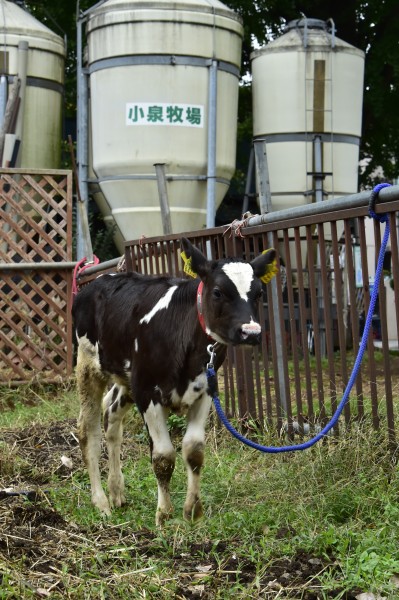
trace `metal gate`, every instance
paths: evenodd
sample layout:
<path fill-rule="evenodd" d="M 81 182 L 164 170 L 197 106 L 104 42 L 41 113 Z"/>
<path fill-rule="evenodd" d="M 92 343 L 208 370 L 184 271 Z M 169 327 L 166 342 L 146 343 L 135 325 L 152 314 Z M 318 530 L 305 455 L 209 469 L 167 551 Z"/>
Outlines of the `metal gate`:
<path fill-rule="evenodd" d="M 264 291 L 264 300 L 260 307 L 260 318 L 265 325 L 261 347 L 249 350 L 229 348 L 227 358 L 219 374 L 220 395 L 228 415 L 240 419 L 245 427 L 264 426 L 290 434 L 311 432 L 323 426 L 335 409 L 349 378 L 369 306 L 376 256 L 380 248 L 383 225 L 368 218 L 369 191 L 291 210 L 253 216 L 242 222 L 218 228 L 125 242 L 126 269 L 151 274 L 182 274 L 180 239 L 183 234 L 210 257 L 237 256 L 250 259 L 270 245 L 277 247 L 281 267 L 273 288 L 270 284 Z M 378 304 L 364 359 L 348 404 L 333 434 L 338 436 L 340 429 L 364 422 L 376 429 L 386 429 L 391 446 L 395 449 L 399 412 L 399 264 L 398 234 L 399 190 L 397 186 L 382 190 L 376 212 L 388 214 L 391 232 L 390 245 L 385 258 L 384 277 L 380 284 Z M 86 269 L 77 283 L 83 285 L 99 274 L 116 269 L 116 260 Z M 24 329 L 30 322 L 20 327 L 24 344 L 31 349 L 30 339 Z M 7 305 L 7 295 L 1 294 L 1 311 Z M 66 331 L 70 332 L 69 312 L 65 312 Z M 8 350 L 8 369 L 12 369 L 12 352 Z M 72 345 L 66 368 L 71 369 Z M 12 319 L 8 319 L 7 327 L 12 328 Z M 66 252 L 62 260 L 71 258 Z M 66 305 L 69 293 L 63 298 Z M 30 362 L 31 374 L 35 370 Z"/>
<path fill-rule="evenodd" d="M 233 226 L 184 234 L 210 257 L 239 256 L 250 260 L 264 249 L 272 245 L 278 249 L 281 268 L 274 287 L 270 284 L 264 291 L 264 301 L 260 308 L 260 317 L 265 326 L 261 347 L 250 350 L 228 348 L 228 356 L 219 375 L 221 396 L 227 413 L 244 420 L 247 426 L 265 425 L 291 434 L 317 430 L 324 425 L 335 409 L 348 382 L 370 301 L 370 289 L 375 271 L 375 258 L 381 244 L 382 226 L 368 217 L 369 192 L 289 210 L 255 216 Z M 378 310 L 374 316 L 366 353 L 352 393 L 352 398 L 334 432 L 355 422 L 368 422 L 376 429 L 382 427 L 388 430 L 390 443 L 395 444 L 395 421 L 399 415 L 399 282 L 398 221 L 399 201 L 399 186 L 381 190 L 378 212 L 388 213 L 391 232 L 390 245 L 385 258 L 384 277 L 380 284 Z M 126 269 L 152 274 L 182 274 L 179 234 L 154 238 L 144 238 L 126 243 Z"/>
<path fill-rule="evenodd" d="M 51 171 L 16 169 L 0 169 L 0 383 L 9 384 L 28 382 L 38 378 L 42 381 L 62 381 L 62 377 L 72 374 L 72 325 L 70 313 L 70 304 L 73 262 L 72 257 L 72 176 L 70 171 Z"/>

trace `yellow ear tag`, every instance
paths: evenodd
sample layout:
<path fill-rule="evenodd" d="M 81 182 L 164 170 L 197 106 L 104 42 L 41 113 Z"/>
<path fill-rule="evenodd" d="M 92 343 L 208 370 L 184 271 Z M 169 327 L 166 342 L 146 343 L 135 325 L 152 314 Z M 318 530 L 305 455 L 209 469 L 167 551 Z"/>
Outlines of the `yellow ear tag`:
<path fill-rule="evenodd" d="M 191 265 L 192 260 L 186 256 L 185 252 L 183 251 L 182 250 L 181 255 L 182 259 L 184 263 L 184 273 L 191 277 L 196 278 L 197 278 L 197 274 L 192 270 Z"/>
<path fill-rule="evenodd" d="M 275 258 L 272 262 L 267 265 L 265 271 L 264 275 L 259 279 L 265 284 L 269 283 L 272 278 L 277 274 L 278 271 L 277 262 Z M 264 251 L 263 250 L 262 254 L 265 254 L 271 250 L 269 249 Z"/>

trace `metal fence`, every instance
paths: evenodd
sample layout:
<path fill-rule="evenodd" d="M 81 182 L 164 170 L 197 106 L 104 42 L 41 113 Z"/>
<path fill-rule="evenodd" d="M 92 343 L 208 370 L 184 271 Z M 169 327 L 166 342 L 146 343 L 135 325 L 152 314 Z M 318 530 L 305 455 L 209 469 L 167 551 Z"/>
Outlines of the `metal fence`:
<path fill-rule="evenodd" d="M 253 349 L 229 348 L 227 358 L 219 374 L 220 394 L 228 415 L 238 417 L 243 423 L 301 432 L 321 427 L 335 410 L 348 381 L 364 325 L 384 226 L 368 217 L 369 192 L 285 211 L 253 216 L 227 227 L 131 241 L 125 244 L 126 269 L 151 274 L 183 274 L 179 240 L 183 234 L 210 257 L 239 256 L 250 260 L 264 249 L 273 246 L 277 248 L 280 267 L 277 277 L 265 288 L 263 301 L 260 305 L 260 318 L 264 326 L 261 346 Z M 72 326 L 69 308 L 73 264 L 71 260 L 71 174 L 67 172 L 49 173 L 2 170 L 0 196 L 3 235 L 0 259 L 0 382 L 29 381 L 34 377 L 51 380 L 71 374 L 73 361 Z M 381 190 L 377 211 L 388 215 L 391 232 L 389 247 L 384 260 L 384 277 L 379 286 L 379 298 L 367 344 L 367 350 L 348 405 L 334 433 L 356 421 L 367 421 L 376 429 L 386 430 L 392 445 L 396 443 L 395 430 L 399 401 L 399 263 L 398 238 L 399 186 Z M 82 285 L 101 273 L 116 269 L 116 260 L 86 269 L 77 282 Z"/>
<path fill-rule="evenodd" d="M 277 248 L 281 267 L 279 274 L 264 291 L 264 300 L 260 307 L 260 319 L 265 324 L 261 347 L 253 349 L 229 348 L 227 359 L 219 375 L 219 385 L 227 414 L 264 425 L 287 429 L 288 433 L 308 431 L 323 426 L 334 411 L 347 384 L 358 348 L 370 300 L 370 294 L 384 225 L 368 217 L 369 192 L 285 211 L 254 216 L 230 226 L 184 234 L 210 257 L 239 256 L 250 260 L 264 249 L 272 245 Z M 375 429 L 384 427 L 388 432 L 390 442 L 395 444 L 395 424 L 399 403 L 399 273 L 398 230 L 399 186 L 381 190 L 377 213 L 388 213 L 391 232 L 389 246 L 384 259 L 384 277 L 380 284 L 378 304 L 373 319 L 365 356 L 351 395 L 351 401 L 334 431 L 337 436 L 341 424 L 348 426 L 355 421 L 369 421 Z M 126 242 L 126 269 L 151 274 L 182 274 L 179 240 L 182 234 Z"/>

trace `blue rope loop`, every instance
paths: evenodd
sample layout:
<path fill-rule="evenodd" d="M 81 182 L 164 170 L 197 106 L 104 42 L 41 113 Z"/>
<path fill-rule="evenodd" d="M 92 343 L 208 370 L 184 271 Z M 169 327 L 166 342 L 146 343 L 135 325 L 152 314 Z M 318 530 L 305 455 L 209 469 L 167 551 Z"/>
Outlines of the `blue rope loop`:
<path fill-rule="evenodd" d="M 263 453 L 270 453 L 274 454 L 286 452 L 301 451 L 309 448 L 325 437 L 336 424 L 343 410 L 349 399 L 350 393 L 356 379 L 367 344 L 369 333 L 372 323 L 372 319 L 378 295 L 379 284 L 383 268 L 383 264 L 384 256 L 390 233 L 389 222 L 387 215 L 380 215 L 372 214 L 374 206 L 373 204 L 370 216 L 386 224 L 377 264 L 374 284 L 364 328 L 357 356 L 347 385 L 342 398 L 336 410 L 328 424 L 315 436 L 303 443 L 287 446 L 264 446 L 246 438 L 235 429 L 228 420 L 221 406 L 214 384 L 216 380 L 216 374 L 213 367 L 208 366 L 207 371 L 208 380 L 212 383 L 207 385 L 209 390 L 213 389 L 213 393 L 211 393 L 217 414 L 222 423 L 231 434 L 244 444 Z M 384 183 L 376 186 L 373 191 L 374 197 L 374 204 L 379 192 L 381 188 L 391 185 Z"/>
<path fill-rule="evenodd" d="M 385 223 L 389 220 L 387 214 L 377 215 L 375 211 L 375 205 L 379 195 L 380 190 L 385 187 L 389 187 L 391 185 L 388 183 L 380 183 L 374 187 L 371 193 L 369 201 L 369 206 L 368 208 L 369 212 L 369 216 L 377 220 L 381 223 Z"/>

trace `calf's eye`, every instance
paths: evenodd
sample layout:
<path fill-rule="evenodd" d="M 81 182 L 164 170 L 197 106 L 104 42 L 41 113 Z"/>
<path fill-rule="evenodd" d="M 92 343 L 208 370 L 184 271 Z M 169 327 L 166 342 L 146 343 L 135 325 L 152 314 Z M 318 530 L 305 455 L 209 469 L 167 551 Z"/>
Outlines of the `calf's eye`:
<path fill-rule="evenodd" d="M 219 288 L 214 288 L 213 291 L 213 297 L 217 299 L 222 297 L 222 293 Z"/>

